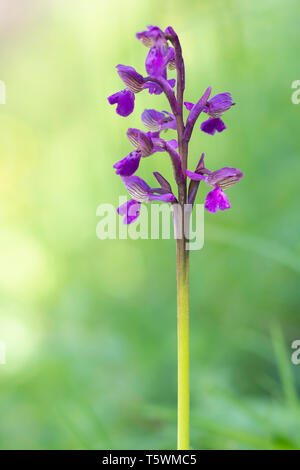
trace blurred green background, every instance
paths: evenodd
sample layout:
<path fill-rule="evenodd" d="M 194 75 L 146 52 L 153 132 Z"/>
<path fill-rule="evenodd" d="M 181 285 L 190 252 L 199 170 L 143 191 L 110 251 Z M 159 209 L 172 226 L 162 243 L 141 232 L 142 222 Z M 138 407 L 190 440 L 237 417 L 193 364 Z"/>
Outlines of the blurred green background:
<path fill-rule="evenodd" d="M 225 166 L 236 166 L 245 172 L 245 179 L 227 192 L 233 208 L 225 213 L 205 214 L 205 248 L 191 254 L 191 442 L 194 449 L 271 449 L 300 448 L 300 366 L 291 365 L 291 341 L 300 339 L 299 306 L 300 248 L 299 237 L 299 127 L 300 107 L 291 103 L 291 83 L 299 78 L 299 24 L 300 6 L 298 0 L 215 0 L 159 1 L 115 0 L 37 1 L 0 0 L 1 79 L 6 83 L 7 103 L 0 106 L 0 339 L 6 343 L 7 365 L 0 365 L 0 447 L 4 449 L 171 449 L 176 445 L 176 322 L 175 245 L 173 240 L 99 240 L 96 236 L 96 209 L 100 203 L 118 204 L 119 195 L 126 195 L 120 179 L 114 175 L 112 164 L 127 154 L 130 148 L 125 133 L 128 127 L 141 127 L 140 114 L 144 108 L 167 109 L 163 96 L 137 95 L 135 113 L 124 120 L 107 104 L 107 96 L 123 87 L 114 67 L 119 63 L 133 66 L 143 74 L 146 50 L 134 35 L 148 24 L 172 25 L 181 37 L 187 72 L 186 100 L 195 102 L 210 84 L 214 93 L 230 91 L 237 104 L 225 117 L 228 130 L 213 137 L 202 134 L 197 124 L 191 145 L 189 166 L 192 170 L 204 150 L 207 166 L 213 170 Z M 144 160 L 139 174 L 153 184 L 152 170 L 157 170 L 172 178 L 168 158 L 161 153 Z M 205 187 L 200 188 L 197 202 L 203 202 Z"/>

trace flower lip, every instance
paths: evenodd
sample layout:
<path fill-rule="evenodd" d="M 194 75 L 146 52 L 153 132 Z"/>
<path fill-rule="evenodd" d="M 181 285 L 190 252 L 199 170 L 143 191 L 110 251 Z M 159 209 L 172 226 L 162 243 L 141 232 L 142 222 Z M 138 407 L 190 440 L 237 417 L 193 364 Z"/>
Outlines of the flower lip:
<path fill-rule="evenodd" d="M 138 218 L 140 211 L 140 204 L 137 200 L 131 199 L 123 204 L 117 208 L 117 212 L 119 215 L 124 217 L 123 219 L 123 223 L 127 225 L 131 224 L 132 223 Z"/>
<path fill-rule="evenodd" d="M 209 118 L 209 119 L 201 123 L 200 129 L 204 132 L 210 135 L 214 135 L 216 132 L 220 133 L 224 131 L 226 127 L 225 123 L 219 118 Z"/>
<path fill-rule="evenodd" d="M 116 170 L 116 174 L 125 177 L 133 175 L 138 168 L 142 154 L 141 150 L 135 150 L 128 155 L 124 158 L 114 164 L 113 166 Z"/>
<path fill-rule="evenodd" d="M 218 210 L 222 210 L 222 211 L 230 208 L 231 206 L 228 198 L 222 189 L 218 187 L 216 187 L 206 195 L 205 207 L 208 211 L 212 213 L 216 213 Z"/>
<path fill-rule="evenodd" d="M 117 114 L 118 114 L 123 117 L 126 117 L 132 113 L 134 109 L 134 105 L 135 97 L 134 93 L 130 90 L 129 89 L 125 89 L 111 95 L 107 98 L 109 103 L 109 104 L 114 105 L 112 104 L 117 104 L 116 110 Z"/>

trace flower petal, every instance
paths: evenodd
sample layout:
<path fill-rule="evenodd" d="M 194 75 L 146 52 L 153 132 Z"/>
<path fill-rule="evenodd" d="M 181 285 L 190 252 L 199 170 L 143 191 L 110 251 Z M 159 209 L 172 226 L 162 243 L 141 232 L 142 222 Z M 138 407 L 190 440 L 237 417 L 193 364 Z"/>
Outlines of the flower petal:
<path fill-rule="evenodd" d="M 159 27 L 155 26 L 149 26 L 148 25 L 147 30 L 140 32 L 136 34 L 137 39 L 141 41 L 146 47 L 151 47 L 156 44 L 167 44 L 167 41 L 163 32 Z"/>
<path fill-rule="evenodd" d="M 118 73 L 120 77 L 128 88 L 134 93 L 136 93 L 140 92 L 143 88 L 144 81 L 143 76 L 138 73 L 133 67 L 120 64 L 116 66 Z"/>
<path fill-rule="evenodd" d="M 138 217 L 140 212 L 140 202 L 137 201 L 133 199 L 132 199 L 122 204 L 118 209 L 117 207 L 117 211 L 119 215 L 124 217 L 123 219 L 123 223 L 126 224 L 130 224 L 135 221 Z"/>
<path fill-rule="evenodd" d="M 128 192 L 136 201 L 140 202 L 144 202 L 148 200 L 149 193 L 150 195 L 151 193 L 151 189 L 149 185 L 141 178 L 135 175 L 134 175 L 127 177 L 123 177 L 122 180 Z"/>
<path fill-rule="evenodd" d="M 171 193 L 168 193 L 164 194 L 150 194 L 148 198 L 149 201 L 153 201 L 170 202 L 174 202 L 176 201 L 176 197 Z"/>
<path fill-rule="evenodd" d="M 149 75 L 156 77 L 158 77 L 162 75 L 165 68 L 165 62 L 164 55 L 162 47 L 158 47 L 154 46 L 155 47 L 151 47 L 147 56 L 145 63 L 146 70 Z"/>
<path fill-rule="evenodd" d="M 193 108 L 194 104 L 190 102 L 184 102 L 184 104 L 187 110 L 189 110 L 189 111 Z"/>
<path fill-rule="evenodd" d="M 216 187 L 206 195 L 205 207 L 208 211 L 212 213 L 215 213 L 219 210 L 225 210 L 231 208 L 230 203 L 228 198 L 222 189 L 218 187 Z"/>
<path fill-rule="evenodd" d="M 207 176 L 186 170 L 186 175 L 191 179 L 195 181 L 199 181 L 204 180 L 204 182 L 207 178 Z"/>
<path fill-rule="evenodd" d="M 213 135 L 217 132 L 216 131 L 220 133 L 221 132 L 226 129 L 226 126 L 223 121 L 219 118 L 210 118 L 202 123 L 200 127 L 202 131 L 208 134 Z"/>
<path fill-rule="evenodd" d="M 150 82 L 146 82 L 143 86 L 144 89 L 148 89 L 149 93 L 158 95 L 162 93 L 163 91 L 162 89 L 157 83 L 148 81 Z M 169 79 L 171 80 L 167 80 L 170 86 L 173 88 L 175 87 L 176 81 L 175 79 Z"/>
<path fill-rule="evenodd" d="M 139 150 L 141 150 L 141 155 L 142 157 L 146 157 L 152 155 L 154 152 L 151 133 L 146 133 L 137 129 L 131 128 L 129 128 L 127 132 L 127 136 L 130 142 L 134 149 Z"/>
<path fill-rule="evenodd" d="M 117 104 L 116 111 L 120 116 L 126 117 L 132 113 L 134 109 L 134 105 L 135 97 L 134 93 L 128 89 L 124 89 L 108 97 L 108 100 L 111 105 L 116 104 Z"/>
<path fill-rule="evenodd" d="M 121 176 L 131 176 L 138 169 L 141 157 L 141 151 L 139 150 L 135 150 L 121 160 L 115 163 L 113 166 L 116 170 L 116 174 L 120 175 Z"/>
<path fill-rule="evenodd" d="M 141 115 L 141 119 L 143 123 L 150 131 L 155 132 L 159 132 L 162 130 L 172 129 L 176 130 L 176 121 L 174 115 L 170 113 L 165 111 L 163 112 L 159 112 L 154 109 L 145 109 Z"/>
<path fill-rule="evenodd" d="M 218 186 L 222 189 L 226 189 L 231 186 L 237 183 L 243 176 L 243 172 L 242 172 L 236 168 L 226 167 L 222 168 L 222 169 L 215 171 L 211 173 L 207 176 L 207 184 L 211 186 Z"/>
<path fill-rule="evenodd" d="M 205 110 L 205 112 L 211 116 L 211 117 L 216 118 L 221 116 L 225 113 L 224 112 L 231 108 L 235 103 L 233 103 L 230 93 L 221 93 L 216 95 L 208 101 Z"/>

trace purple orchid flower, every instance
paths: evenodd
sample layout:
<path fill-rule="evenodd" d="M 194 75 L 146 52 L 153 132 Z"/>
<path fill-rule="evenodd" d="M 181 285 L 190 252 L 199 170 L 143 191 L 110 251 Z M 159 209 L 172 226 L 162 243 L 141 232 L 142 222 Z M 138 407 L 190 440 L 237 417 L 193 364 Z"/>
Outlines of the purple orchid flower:
<path fill-rule="evenodd" d="M 121 205 L 117 210 L 118 214 L 124 217 L 123 222 L 125 224 L 130 224 L 138 218 L 140 211 L 140 206 L 142 202 L 160 201 L 170 203 L 174 203 L 176 199 L 172 192 L 169 183 L 157 172 L 157 179 L 161 178 L 169 186 L 158 188 L 152 188 L 141 178 L 137 176 L 122 177 L 123 182 L 132 199 Z"/>
<path fill-rule="evenodd" d="M 157 152 L 165 151 L 164 144 L 166 142 L 171 146 L 176 149 L 178 146 L 177 140 L 173 139 L 166 141 L 160 138 L 159 132 L 154 132 L 148 131 L 146 133 L 138 129 L 130 128 L 127 132 L 127 136 L 132 146 L 136 150 L 141 150 L 141 157 L 147 157 Z"/>
<path fill-rule="evenodd" d="M 113 165 L 116 170 L 116 174 L 125 177 L 133 175 L 139 167 L 141 158 L 149 157 L 151 155 L 157 152 L 164 152 L 169 150 L 172 153 L 178 146 L 177 140 L 173 139 L 166 141 L 160 138 L 159 132 L 144 132 L 138 129 L 129 128 L 126 135 L 134 150 L 125 157 Z"/>
<path fill-rule="evenodd" d="M 126 117 L 132 113 L 134 109 L 135 94 L 143 90 L 144 88 L 144 79 L 133 67 L 121 65 L 116 66 L 119 75 L 127 87 L 127 88 L 108 97 L 108 100 L 111 105 L 117 104 L 116 112 L 121 116 Z"/>
<path fill-rule="evenodd" d="M 214 96 L 214 97 L 207 101 L 206 105 L 203 110 L 206 113 L 211 117 L 202 123 L 200 127 L 203 132 L 213 135 L 217 132 L 221 132 L 227 128 L 225 124 L 220 117 L 235 104 L 232 100 L 230 93 L 221 93 Z M 183 102 L 187 110 L 191 111 L 194 105 L 193 103 L 189 102 Z"/>
<path fill-rule="evenodd" d="M 205 204 L 205 208 L 210 212 L 215 213 L 218 209 L 221 210 L 229 209 L 231 207 L 229 200 L 224 191 L 224 190 L 235 184 L 243 177 L 243 173 L 239 170 L 235 168 L 225 167 L 212 173 L 204 168 L 198 171 L 200 173 L 192 172 L 186 169 L 186 173 L 189 178 L 195 181 L 205 181 L 208 186 L 212 186 L 215 188 L 208 193 L 206 199 Z M 209 174 L 202 174 L 207 173 Z"/>

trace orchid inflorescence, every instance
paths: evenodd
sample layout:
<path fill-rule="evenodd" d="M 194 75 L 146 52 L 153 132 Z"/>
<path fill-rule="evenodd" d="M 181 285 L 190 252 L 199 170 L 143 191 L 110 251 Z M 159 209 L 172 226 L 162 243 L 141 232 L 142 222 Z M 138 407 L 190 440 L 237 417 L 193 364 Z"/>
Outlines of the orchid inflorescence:
<path fill-rule="evenodd" d="M 209 87 L 197 103 L 183 102 L 183 93 L 185 86 L 184 66 L 178 37 L 172 27 L 168 27 L 164 32 L 158 26 L 150 26 L 145 30 L 135 35 L 149 50 L 145 63 L 146 72 L 148 76 L 144 77 L 131 66 L 120 65 L 116 67 L 120 77 L 125 84 L 126 88 L 108 97 L 109 104 L 117 104 L 116 111 L 120 116 L 126 117 L 134 111 L 135 95 L 146 89 L 151 94 L 157 94 L 166 93 L 172 112 L 164 111 L 160 112 L 153 109 L 145 109 L 140 117 L 147 130 L 146 132 L 131 128 L 127 130 L 127 136 L 133 149 L 128 155 L 114 165 L 117 174 L 121 176 L 126 188 L 132 199 L 118 208 L 118 213 L 124 217 L 124 223 L 129 224 L 135 221 L 139 214 L 139 208 L 141 203 L 155 200 L 173 203 L 177 201 L 167 180 L 159 172 L 153 172 L 160 186 L 159 188 L 150 188 L 147 183 L 134 174 L 138 169 L 142 158 L 146 158 L 157 152 L 168 152 L 171 158 L 176 184 L 186 183 L 186 176 L 191 179 L 187 202 L 193 205 L 200 181 L 204 181 L 213 188 L 206 196 L 205 207 L 208 211 L 213 212 L 230 208 L 230 203 L 224 191 L 242 178 L 243 173 L 237 169 L 228 167 L 212 172 L 205 167 L 203 153 L 194 173 L 187 169 L 187 149 L 186 158 L 182 155 L 184 147 L 188 145 L 196 121 L 201 113 L 205 113 L 209 117 L 201 124 L 200 129 L 207 134 L 213 135 L 224 131 L 226 126 L 220 117 L 234 105 L 230 93 L 220 93 L 210 99 L 211 87 Z M 170 129 L 177 130 L 178 139 L 166 140 L 161 137 L 161 133 Z M 173 90 L 176 83 L 175 79 L 168 79 L 166 71 L 177 69 L 177 97 Z M 190 113 L 184 126 L 182 115 L 183 104 Z"/>
<path fill-rule="evenodd" d="M 133 113 L 136 94 L 146 90 L 151 94 L 165 94 L 170 106 L 170 111 L 158 111 L 154 109 L 145 109 L 141 116 L 146 131 L 130 128 L 126 131 L 128 139 L 133 149 L 127 156 L 114 164 L 116 174 L 120 176 L 131 198 L 117 209 L 125 224 L 132 224 L 139 216 L 141 203 L 145 202 L 160 201 L 173 204 L 174 222 L 176 237 L 177 308 L 178 354 L 178 426 L 178 450 L 189 450 L 189 250 L 185 242 L 188 238 L 189 231 L 186 227 L 196 197 L 200 182 L 203 181 L 213 189 L 207 194 L 204 206 L 211 213 L 231 208 L 225 190 L 243 178 L 243 173 L 235 168 L 225 167 L 213 172 L 205 167 L 203 152 L 194 172 L 187 169 L 189 144 L 195 124 L 201 113 L 208 115 L 200 127 L 201 131 L 210 135 L 223 132 L 226 128 L 222 115 L 234 105 L 230 93 L 220 93 L 211 98 L 211 87 L 208 87 L 200 99 L 195 103 L 184 101 L 185 81 L 185 70 L 181 47 L 178 37 L 172 27 L 168 27 L 164 32 L 157 26 L 148 26 L 147 30 L 140 32 L 136 36 L 149 50 L 145 63 L 147 76 L 142 76 L 132 66 L 118 65 L 117 70 L 120 77 L 125 84 L 126 88 L 108 97 L 109 104 L 116 105 L 116 113 L 125 117 Z M 165 152 L 169 154 L 178 191 L 177 198 L 173 192 L 170 184 L 157 170 L 153 173 L 160 187 L 150 187 L 145 181 L 135 174 L 143 158 L 149 157 L 157 152 Z M 165 140 L 161 134 L 169 130 L 175 130 L 177 134 L 176 139 Z M 168 78 L 168 71 L 175 69 L 177 73 L 177 80 Z M 189 113 L 185 122 L 183 116 L 184 105 Z M 190 181 L 187 188 L 188 177 Z"/>

